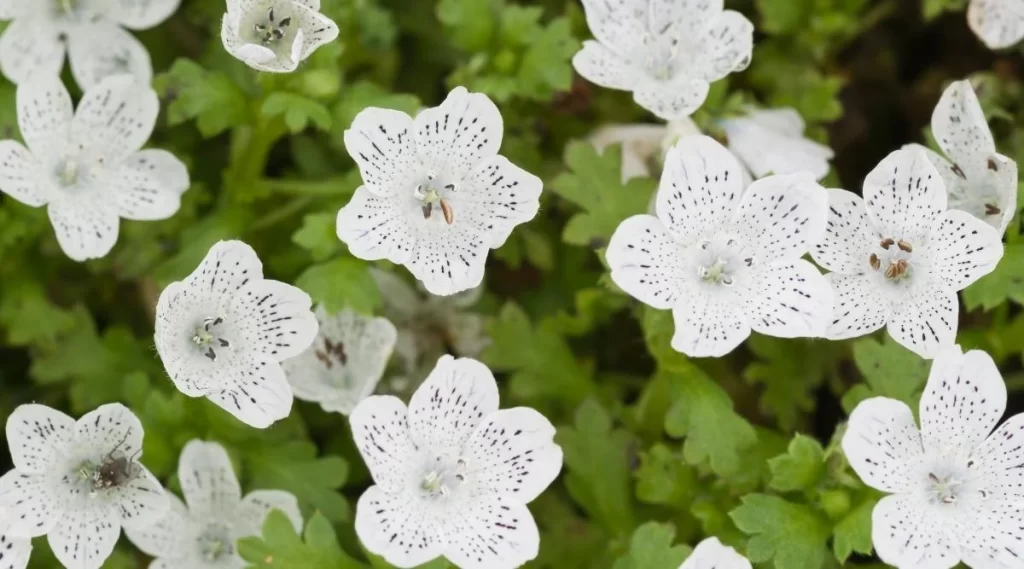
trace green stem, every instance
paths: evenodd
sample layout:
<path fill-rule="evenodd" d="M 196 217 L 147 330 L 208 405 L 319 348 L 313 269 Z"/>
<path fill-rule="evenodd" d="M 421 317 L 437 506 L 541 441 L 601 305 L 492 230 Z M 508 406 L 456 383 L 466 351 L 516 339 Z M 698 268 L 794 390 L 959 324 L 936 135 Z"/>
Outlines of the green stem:
<path fill-rule="evenodd" d="M 287 129 L 283 122 L 277 117 L 268 121 L 259 116 L 259 109 L 254 109 L 254 113 L 257 118 L 255 126 L 248 128 L 236 129 L 232 143 L 234 147 L 231 164 L 225 174 L 224 185 L 232 193 L 243 193 L 261 178 L 266 167 L 268 156 L 274 144 L 287 133 Z"/>
<path fill-rule="evenodd" d="M 264 179 L 260 183 L 275 193 L 292 195 L 326 197 L 339 197 L 350 195 L 355 190 L 351 186 L 351 176 L 343 175 L 319 180 Z"/>
<path fill-rule="evenodd" d="M 272 226 L 286 220 L 292 216 L 301 212 L 313 203 L 315 198 L 311 196 L 304 196 L 292 200 L 281 207 L 275 209 L 266 215 L 254 221 L 248 228 L 248 232 L 257 232 Z"/>

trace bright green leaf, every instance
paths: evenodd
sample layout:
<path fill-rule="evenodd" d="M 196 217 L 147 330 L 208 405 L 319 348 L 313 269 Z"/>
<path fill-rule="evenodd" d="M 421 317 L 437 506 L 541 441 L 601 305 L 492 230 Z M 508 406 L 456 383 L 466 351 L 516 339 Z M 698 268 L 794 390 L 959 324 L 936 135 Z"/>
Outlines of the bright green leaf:
<path fill-rule="evenodd" d="M 370 314 L 380 304 L 380 293 L 364 262 L 350 257 L 339 257 L 333 260 L 311 266 L 297 278 L 295 285 L 310 294 L 314 301 L 321 303 L 329 313 L 338 312 L 348 307 L 359 312 Z"/>
<path fill-rule="evenodd" d="M 678 569 L 690 554 L 692 550 L 688 545 L 672 545 L 675 537 L 675 529 L 672 525 L 653 522 L 648 522 L 636 529 L 631 538 L 628 552 L 616 561 L 612 569 Z"/>
<path fill-rule="evenodd" d="M 775 496 L 760 494 L 750 494 L 742 498 L 742 505 L 731 511 L 730 516 L 738 528 L 750 537 L 747 549 L 747 556 L 754 564 L 772 560 L 775 569 L 818 569 L 822 567 L 828 553 L 826 542 L 830 535 L 828 522 L 806 506 L 792 503 Z"/>
<path fill-rule="evenodd" d="M 824 452 L 820 444 L 814 439 L 798 433 L 790 443 L 786 454 L 771 459 L 769 463 L 772 475 L 771 486 L 780 491 L 795 491 L 812 489 L 818 483 L 825 473 Z"/>

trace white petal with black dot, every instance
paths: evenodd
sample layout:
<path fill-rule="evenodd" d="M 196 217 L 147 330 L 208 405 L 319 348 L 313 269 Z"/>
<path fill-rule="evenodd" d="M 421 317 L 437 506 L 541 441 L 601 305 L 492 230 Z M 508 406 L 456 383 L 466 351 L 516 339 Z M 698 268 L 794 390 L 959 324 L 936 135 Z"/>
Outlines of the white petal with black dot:
<path fill-rule="evenodd" d="M 751 563 L 734 549 L 723 544 L 716 537 L 709 537 L 700 542 L 679 569 L 751 569 Z"/>
<path fill-rule="evenodd" d="M 530 408 L 499 409 L 497 384 L 488 368 L 475 360 L 443 356 L 429 377 L 414 394 L 408 408 L 393 396 L 372 396 L 359 403 L 350 417 L 353 437 L 376 483 L 361 496 L 356 509 L 356 532 L 365 548 L 401 568 L 414 567 L 442 555 L 462 569 L 513 569 L 538 556 L 540 533 L 526 505 L 544 491 L 559 474 L 562 464 L 562 450 L 552 441 L 556 430 L 545 417 Z"/>
<path fill-rule="evenodd" d="M 142 455 L 143 428 L 137 417 L 122 404 L 106 404 L 76 420 L 46 406 L 30 404 L 17 407 L 7 420 L 6 432 L 15 468 L 0 478 L 0 512 L 7 524 L 4 538 L 12 547 L 26 547 L 22 539 L 46 535 L 57 559 L 68 569 L 98 569 L 112 552 L 122 528 L 140 528 L 156 522 L 169 510 L 168 498 L 160 484 L 139 461 Z"/>
<path fill-rule="evenodd" d="M 812 265 L 800 258 L 824 233 L 828 194 L 808 173 L 767 177 L 754 183 L 744 191 L 741 167 L 734 156 L 717 142 L 707 136 L 691 136 L 680 140 L 668 153 L 656 200 L 657 215 L 637 215 L 622 222 L 611 238 L 606 254 L 613 281 L 630 295 L 657 309 L 672 309 L 676 326 L 672 347 L 693 357 L 719 357 L 732 351 L 754 331 L 780 337 L 815 337 L 823 335 L 832 309 L 832 290 L 824 276 Z"/>
<path fill-rule="evenodd" d="M 532 219 L 538 212 L 542 181 L 498 154 L 503 136 L 503 120 L 496 106 L 487 96 L 456 87 L 440 106 L 423 110 L 413 119 L 402 113 L 375 108 L 363 109 L 345 133 L 346 148 L 359 167 L 364 183 L 337 216 L 337 234 L 355 256 L 368 260 L 386 259 L 405 266 L 434 295 L 451 295 L 481 285 L 488 251 L 502 246 L 516 226 Z"/>
<path fill-rule="evenodd" d="M 834 308 L 825 336 L 831 339 L 844 339 L 868 334 L 886 325 L 893 339 L 924 358 L 929 358 L 956 338 L 959 304 L 956 293 L 993 270 L 1003 255 L 1000 233 L 988 223 L 959 210 L 947 210 L 946 188 L 942 177 L 922 147 L 909 146 L 891 153 L 864 179 L 864 198 L 843 190 L 830 190 L 827 222 L 824 237 L 811 247 L 811 256 L 822 266 L 833 271 L 828 277 L 834 288 Z"/>
<path fill-rule="evenodd" d="M 302 519 L 297 500 L 291 493 L 275 490 L 255 490 L 243 498 L 230 458 L 224 447 L 217 443 L 192 440 L 185 445 L 179 460 L 178 476 L 186 502 L 169 493 L 170 508 L 162 518 L 149 526 L 127 528 L 125 534 L 135 546 L 155 559 L 152 566 L 162 569 L 186 569 L 240 568 L 246 565 L 238 554 L 236 543 L 238 539 L 258 535 L 268 514 L 275 508 L 285 514 L 298 532 L 302 529 Z"/>
<path fill-rule="evenodd" d="M 319 327 L 311 308 L 312 301 L 306 293 L 288 284 L 263 278 L 262 264 L 252 247 L 240 241 L 221 241 L 214 245 L 199 266 L 186 280 L 169 284 L 161 294 L 156 308 L 155 339 L 157 350 L 172 381 L 179 390 L 191 397 L 204 396 L 250 426 L 265 428 L 289 415 L 293 402 L 293 395 L 280 362 L 300 354 L 312 344 Z"/>
<path fill-rule="evenodd" d="M 0 569 L 25 569 L 28 565 L 31 556 L 32 548 L 31 539 L 23 537 L 16 537 L 4 534 L 0 531 Z M 0 527 L 6 524 L 0 522 Z M 0 520 L 4 517 L 1 513 Z"/>
<path fill-rule="evenodd" d="M 921 428 L 916 427 L 911 409 L 897 400 L 878 397 L 861 402 L 852 413 L 841 445 L 853 469 L 867 485 L 887 493 L 873 511 L 872 539 L 879 558 L 900 569 L 921 568 L 949 569 L 962 561 L 972 568 L 1019 567 L 1024 554 L 1019 528 L 1024 526 L 1024 444 L 1024 415 L 1016 415 L 996 428 L 1006 409 L 1006 386 L 991 356 L 979 350 L 962 353 L 958 345 L 945 347 L 934 360 L 919 410 Z"/>
<path fill-rule="evenodd" d="M 612 89 L 631 91 L 637 104 L 664 120 L 673 120 L 689 116 L 703 104 L 712 83 L 748 67 L 752 53 L 754 28 L 750 21 L 737 12 L 723 9 L 722 1 L 688 0 L 672 3 L 661 0 L 630 0 L 611 2 L 604 0 L 583 0 L 588 26 L 596 39 L 584 41 L 582 48 L 573 58 L 573 65 L 579 74 L 594 83 Z"/>
<path fill-rule="evenodd" d="M 1018 0 L 970 0 L 967 12 L 968 25 L 971 29 L 987 47 L 994 50 L 1008 48 L 1018 43 L 1024 36 L 1024 9 Z"/>
<path fill-rule="evenodd" d="M 118 239 L 120 219 L 161 220 L 172 216 L 179 210 L 181 195 L 190 187 L 189 175 L 183 163 L 167 151 L 152 149 L 141 150 L 152 132 L 159 109 L 156 92 L 127 75 L 111 76 L 86 90 L 77 110 L 73 109 L 70 96 L 57 76 L 41 75 L 20 84 L 17 90 L 17 110 L 19 126 L 27 146 L 11 140 L 0 141 L 0 192 L 29 206 L 46 208 L 59 245 L 67 256 L 76 261 L 105 257 Z"/>
<path fill-rule="evenodd" d="M 321 46 L 337 39 L 339 30 L 335 22 L 319 12 L 319 4 L 303 0 L 228 0 L 226 13 L 222 19 L 221 36 L 224 47 L 230 54 L 258 71 L 281 73 L 288 73 L 296 70 L 300 63 Z"/>
<path fill-rule="evenodd" d="M 806 171 L 812 173 L 817 180 L 824 178 L 830 170 L 829 162 L 835 155 L 829 147 L 804 137 L 805 123 L 796 110 L 789 108 L 763 110 L 752 110 L 746 115 L 721 121 L 722 126 L 728 138 L 728 147 L 744 164 L 756 179 L 771 174 L 791 174 Z"/>

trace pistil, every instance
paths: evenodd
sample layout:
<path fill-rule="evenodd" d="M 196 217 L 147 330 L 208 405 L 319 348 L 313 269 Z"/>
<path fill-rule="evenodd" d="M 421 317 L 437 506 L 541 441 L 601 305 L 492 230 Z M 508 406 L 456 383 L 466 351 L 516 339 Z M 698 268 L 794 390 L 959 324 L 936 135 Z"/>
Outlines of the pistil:
<path fill-rule="evenodd" d="M 427 184 L 421 184 L 417 185 L 414 191 L 414 197 L 423 202 L 422 210 L 424 219 L 430 219 L 433 211 L 433 207 L 435 203 L 439 205 L 446 223 L 449 225 L 453 224 L 454 218 L 454 213 L 451 207 L 430 184 L 437 176 L 431 171 L 427 176 Z M 453 191 L 455 188 L 454 184 L 448 184 L 443 187 L 447 191 Z"/>
<path fill-rule="evenodd" d="M 210 329 L 214 329 L 224 322 L 223 318 L 219 317 L 210 317 L 204 319 L 202 326 L 195 329 L 192 339 L 193 343 L 197 345 L 211 361 L 216 361 L 217 356 L 214 347 L 226 348 L 230 346 L 230 342 L 226 339 L 218 336 Z"/>

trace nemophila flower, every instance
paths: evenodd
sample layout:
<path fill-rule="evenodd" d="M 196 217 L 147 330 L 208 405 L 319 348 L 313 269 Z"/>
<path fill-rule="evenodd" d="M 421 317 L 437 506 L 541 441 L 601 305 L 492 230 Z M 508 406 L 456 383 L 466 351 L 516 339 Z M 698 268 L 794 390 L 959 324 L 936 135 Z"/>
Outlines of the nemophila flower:
<path fill-rule="evenodd" d="M 227 0 L 227 11 L 222 22 L 221 36 L 224 47 L 232 55 L 256 70 L 283 73 L 292 72 L 319 47 L 338 38 L 339 30 L 334 21 L 320 13 L 320 0 Z"/>
<path fill-rule="evenodd" d="M 920 145 L 910 145 L 924 150 L 944 181 L 948 197 L 948 207 L 969 213 L 993 226 L 1002 234 L 1016 213 L 1018 168 L 1016 162 L 996 152 L 994 141 L 978 99 L 969 81 L 963 80 L 952 83 L 944 92 L 932 115 L 932 131 L 938 145 L 950 160 Z"/>
<path fill-rule="evenodd" d="M 835 155 L 829 147 L 804 137 L 805 124 L 798 112 L 790 108 L 764 110 L 753 110 L 744 116 L 723 120 L 721 124 L 728 138 L 728 147 L 752 173 L 756 179 L 770 174 L 789 174 L 806 171 L 812 173 L 817 180 L 824 178 L 829 172 L 829 162 Z"/>
<path fill-rule="evenodd" d="M 614 144 L 621 144 L 621 171 L 623 184 L 636 177 L 651 177 L 653 162 L 659 167 L 667 150 L 681 137 L 700 133 L 699 128 L 688 116 L 663 125 L 658 125 L 645 123 L 627 124 L 614 124 L 603 126 L 589 136 L 589 141 L 602 153 L 607 146 Z"/>
<path fill-rule="evenodd" d="M 692 356 L 721 356 L 733 350 L 753 331 L 780 337 L 818 336 L 823 333 L 832 305 L 831 291 L 826 280 L 812 264 L 799 258 L 822 236 L 828 196 L 809 173 L 768 177 L 753 183 L 744 193 L 740 164 L 731 153 L 708 136 L 694 136 L 681 139 L 667 155 L 656 202 L 657 216 L 639 214 L 624 221 L 612 235 L 606 254 L 613 281 L 630 295 L 655 308 L 672 309 L 676 327 L 672 348 Z"/>
<path fill-rule="evenodd" d="M 185 280 L 170 284 L 160 295 L 156 309 L 155 338 L 157 350 L 172 381 L 181 392 L 191 397 L 205 397 L 249 425 L 262 429 L 289 415 L 294 397 L 280 362 L 298 355 L 311 345 L 319 327 L 311 308 L 311 299 L 306 293 L 288 284 L 263 278 L 262 263 L 251 247 L 240 241 L 221 241 L 214 245 L 196 270 Z"/>
<path fill-rule="evenodd" d="M 732 548 L 724 545 L 716 537 L 710 537 L 700 542 L 679 569 L 751 569 L 751 563 Z"/>
<path fill-rule="evenodd" d="M 1019 0 L 970 0 L 967 16 L 969 25 L 973 32 L 991 49 L 1000 49 L 1010 47 L 1019 42 L 1024 36 L 1024 11 Z"/>
<path fill-rule="evenodd" d="M 17 407 L 7 420 L 6 435 L 14 468 L 0 479 L 0 509 L 6 508 L 11 524 L 6 535 L 23 538 L 47 535 L 51 550 L 67 569 L 98 569 L 113 551 L 122 527 L 131 528 L 143 527 L 159 520 L 168 511 L 168 499 L 160 484 L 139 461 L 142 455 L 143 429 L 137 417 L 122 404 L 106 404 L 76 420 L 44 405 L 28 404 Z"/>
<path fill-rule="evenodd" d="M 349 414 L 357 403 L 373 393 L 388 363 L 397 339 L 397 329 L 388 319 L 363 316 L 349 309 L 330 316 L 321 306 L 315 312 L 319 325 L 319 333 L 311 346 L 301 354 L 282 363 L 295 397 L 319 403 L 325 411 Z"/>
<path fill-rule="evenodd" d="M 535 498 L 557 477 L 562 465 L 562 450 L 553 442 L 554 428 L 546 418 L 530 408 L 499 409 L 497 385 L 489 369 L 476 360 L 444 357 L 412 397 L 408 408 L 395 396 L 374 396 L 360 402 L 350 417 L 354 439 L 376 483 L 361 496 L 357 506 L 355 527 L 363 546 L 401 568 L 413 567 L 442 555 L 461 569 L 513 569 L 536 557 L 539 545 L 538 529 L 526 504 Z"/>
<path fill-rule="evenodd" d="M 148 85 L 152 77 L 152 64 L 147 50 L 126 28 L 133 30 L 149 29 L 161 23 L 177 10 L 181 0 L 124 0 L 112 1 L 82 0 L 5 0 L 0 3 L 0 20 L 12 20 L 0 38 L 0 70 L 13 83 L 21 83 L 37 72 L 42 75 L 57 77 L 62 69 L 66 52 L 70 60 L 72 74 L 80 87 L 87 89 L 112 75 L 131 74 L 140 82 Z"/>
<path fill-rule="evenodd" d="M 879 558 L 899 568 L 951 569 L 961 561 L 974 569 L 1020 567 L 1024 554 L 1022 531 L 1024 516 L 1024 414 L 1014 416 L 993 431 L 1006 409 L 1008 391 L 990 355 L 976 350 L 963 354 L 958 346 L 948 346 L 935 358 L 919 408 L 921 428 L 917 428 L 912 411 L 902 402 L 880 396 L 863 401 L 854 409 L 841 445 L 855 471 L 866 484 L 889 494 L 876 504 L 872 517 L 872 540 Z"/>
<path fill-rule="evenodd" d="M 71 97 L 57 76 L 41 75 L 21 84 L 17 91 L 18 124 L 27 148 L 14 140 L 0 141 L 0 190 L 14 199 L 32 207 L 46 206 L 59 244 L 68 256 L 77 261 L 103 257 L 112 249 L 118 238 L 120 218 L 136 220 L 160 220 L 172 216 L 180 208 L 180 196 L 189 188 L 189 175 L 182 162 L 166 150 L 140 149 L 150 137 L 159 111 L 158 97 L 153 90 L 125 75 L 111 77 L 86 90 L 77 110 L 73 110 Z"/>
<path fill-rule="evenodd" d="M 361 170 L 364 183 L 337 216 L 337 233 L 355 256 L 368 260 L 386 259 L 405 266 L 434 295 L 449 295 L 481 285 L 488 249 L 502 247 L 516 225 L 529 221 L 538 211 L 542 181 L 497 154 L 503 137 L 503 120 L 495 104 L 484 95 L 457 86 L 440 106 L 424 110 L 414 119 L 402 112 L 372 107 L 362 110 L 345 133 L 346 148 Z"/>
<path fill-rule="evenodd" d="M 17 537 L 10 535 L 4 533 L 9 526 L 9 521 L 6 514 L 0 512 L 0 547 L 0 569 L 24 569 L 27 567 L 32 551 L 31 539 L 27 537 Z"/>
<path fill-rule="evenodd" d="M 238 539 L 260 534 L 265 518 L 274 509 L 282 511 L 299 532 L 302 526 L 302 517 L 295 495 L 277 490 L 256 490 L 243 497 L 228 454 L 220 444 L 192 439 L 183 449 L 178 466 L 178 476 L 185 502 L 168 492 L 170 507 L 165 516 L 150 526 L 126 528 L 126 535 L 137 548 L 156 558 L 150 567 L 154 569 L 242 569 L 248 565 L 238 556 L 236 543 Z"/>
<path fill-rule="evenodd" d="M 723 9 L 723 0 L 709 0 L 698 2 L 667 2 L 659 0 L 583 0 L 588 25 L 596 40 L 585 41 L 582 50 L 573 57 L 573 66 L 585 78 L 604 87 L 632 92 L 636 103 L 661 118 L 671 120 L 690 115 L 703 104 L 711 83 L 746 67 L 750 62 L 753 45 L 753 25 L 741 13 Z"/>
<path fill-rule="evenodd" d="M 843 339 L 865 335 L 885 326 L 896 341 L 925 358 L 931 358 L 943 345 L 954 343 L 958 322 L 958 291 L 994 269 L 1003 253 L 999 234 L 991 226 L 963 211 L 946 209 L 947 195 L 941 176 L 922 150 L 906 147 L 889 155 L 864 179 L 863 197 L 844 190 L 830 190 L 828 222 L 824 239 L 812 248 L 811 254 L 818 264 L 834 272 L 827 276 L 835 291 L 835 307 L 825 336 L 831 339 Z"/>

